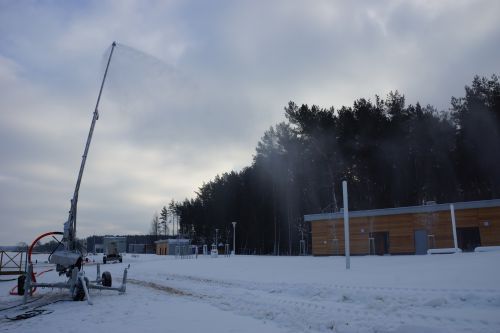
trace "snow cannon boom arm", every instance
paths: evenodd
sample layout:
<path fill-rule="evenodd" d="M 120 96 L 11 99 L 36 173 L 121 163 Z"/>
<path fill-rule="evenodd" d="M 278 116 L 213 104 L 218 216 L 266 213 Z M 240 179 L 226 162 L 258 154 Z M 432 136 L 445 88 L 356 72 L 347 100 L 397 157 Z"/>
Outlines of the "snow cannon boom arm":
<path fill-rule="evenodd" d="M 100 88 L 93 116 L 82 159 L 79 171 L 74 193 L 71 203 L 68 219 L 64 224 L 64 231 L 63 242 L 65 247 L 64 251 L 58 251 L 51 256 L 50 262 L 56 264 L 60 273 L 69 273 L 73 267 L 78 267 L 80 270 L 82 257 L 77 245 L 76 232 L 77 205 L 78 201 L 78 196 L 86 161 L 94 130 L 95 124 L 99 117 L 98 109 L 103 89 L 114 49 L 116 46 L 116 42 L 113 42 Z"/>

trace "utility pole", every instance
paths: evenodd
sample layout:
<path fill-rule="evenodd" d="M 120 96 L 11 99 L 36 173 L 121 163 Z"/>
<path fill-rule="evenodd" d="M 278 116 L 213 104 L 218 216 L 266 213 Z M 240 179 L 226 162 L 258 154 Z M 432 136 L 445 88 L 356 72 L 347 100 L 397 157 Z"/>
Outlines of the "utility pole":
<path fill-rule="evenodd" d="M 235 229 L 237 222 L 232 222 L 233 228 L 233 255 L 235 255 Z"/>
<path fill-rule="evenodd" d="M 219 229 L 216 228 L 216 232 L 215 243 L 217 250 L 218 248 L 218 233 Z"/>
<path fill-rule="evenodd" d="M 450 208 L 452 221 L 452 230 L 453 234 L 454 246 L 455 252 L 458 252 L 458 244 L 457 239 L 456 224 L 455 215 L 454 204 L 450 204 Z"/>
<path fill-rule="evenodd" d="M 346 269 L 350 269 L 350 254 L 349 233 L 349 227 L 348 206 L 348 198 L 347 185 L 347 181 L 343 181 L 342 186 L 343 184 L 343 199 L 344 227 L 344 231 L 345 249 L 346 265 Z"/>

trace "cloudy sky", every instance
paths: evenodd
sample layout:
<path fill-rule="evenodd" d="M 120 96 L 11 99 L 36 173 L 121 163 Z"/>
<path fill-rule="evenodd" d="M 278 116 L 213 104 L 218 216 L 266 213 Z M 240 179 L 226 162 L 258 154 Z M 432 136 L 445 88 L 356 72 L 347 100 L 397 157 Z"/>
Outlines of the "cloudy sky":
<path fill-rule="evenodd" d="M 257 142 L 267 128 L 284 119 L 283 108 L 290 100 L 324 107 L 350 105 L 355 98 L 382 96 L 395 89 L 405 94 L 408 103 L 430 104 L 447 111 L 451 96 L 462 96 L 464 87 L 476 74 L 487 76 L 500 72 L 500 1 L 485 1 L 320 1 L 30 1 L 0 0 L 0 245 L 13 245 L 20 241 L 31 242 L 38 234 L 48 231 L 61 231 L 68 211 L 106 60 L 112 40 L 119 43 L 113 56 L 79 196 L 78 235 L 148 233 L 152 215 L 172 199 L 179 200 L 193 196 L 198 187 L 218 174 L 249 165 Z"/>

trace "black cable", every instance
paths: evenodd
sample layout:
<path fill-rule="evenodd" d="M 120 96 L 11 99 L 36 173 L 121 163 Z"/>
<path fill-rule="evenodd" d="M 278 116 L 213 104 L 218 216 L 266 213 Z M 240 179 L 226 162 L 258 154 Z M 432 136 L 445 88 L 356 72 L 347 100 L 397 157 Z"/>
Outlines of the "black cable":
<path fill-rule="evenodd" d="M 18 315 L 14 317 L 8 317 L 6 316 L 5 318 L 11 321 L 23 320 L 27 319 L 43 314 L 49 314 L 53 312 L 52 310 L 38 309 L 40 310 L 30 310 L 22 314 Z"/>
<path fill-rule="evenodd" d="M 38 308 L 53 304 L 60 302 L 71 302 L 69 301 L 73 302 L 73 300 L 69 299 L 59 299 L 48 303 L 42 304 L 35 307 L 32 309 L 38 309 Z"/>
<path fill-rule="evenodd" d="M 31 318 L 39 315 L 46 314 L 50 314 L 54 312 L 54 310 L 40 309 L 39 308 L 43 307 L 60 302 L 72 301 L 73 300 L 65 299 L 60 299 L 51 302 L 39 305 L 25 312 L 14 317 L 9 317 L 5 316 L 5 318 L 11 321 L 23 320 Z"/>
<path fill-rule="evenodd" d="M 9 282 L 17 280 L 17 278 L 14 278 L 10 279 L 0 279 L 0 282 Z"/>
<path fill-rule="evenodd" d="M 58 243 L 57 245 L 53 250 L 48 257 L 48 261 L 50 262 L 50 259 L 54 252 L 58 249 L 61 244 L 62 246 L 62 240 L 63 239 L 59 240 L 54 236 L 51 237 L 54 238 Z"/>
<path fill-rule="evenodd" d="M 0 308 L 0 312 L 3 311 L 11 309 L 28 304 L 32 303 L 41 299 L 42 297 L 43 299 L 43 295 L 42 295 L 37 298 L 25 303 L 18 304 L 13 306 L 1 309 Z"/>

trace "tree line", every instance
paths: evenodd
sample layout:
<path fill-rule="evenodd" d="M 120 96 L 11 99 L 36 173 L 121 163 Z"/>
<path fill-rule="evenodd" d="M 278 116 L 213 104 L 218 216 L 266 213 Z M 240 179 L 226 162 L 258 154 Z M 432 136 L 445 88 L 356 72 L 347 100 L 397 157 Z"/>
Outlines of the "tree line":
<path fill-rule="evenodd" d="M 419 205 L 427 201 L 451 202 L 500 198 L 500 148 L 500 85 L 498 76 L 493 75 L 489 78 L 476 76 L 470 86 L 465 86 L 465 97 L 452 97 L 449 111 L 440 111 L 430 105 L 406 105 L 404 95 L 396 91 L 389 93 L 385 99 L 375 96 L 374 100 L 362 98 L 355 100 L 352 106 L 343 106 L 338 109 L 289 103 L 285 108 L 286 121 L 269 128 L 258 143 L 252 164 L 242 170 L 224 173 L 203 184 L 196 193 L 196 197 L 170 203 L 156 223 L 158 234 L 167 233 L 166 227 L 167 215 L 178 216 L 181 233 L 199 243 L 211 244 L 215 242 L 216 228 L 219 242 L 232 244 L 232 222 L 236 221 L 236 248 L 239 253 L 270 254 L 297 254 L 301 237 L 308 241 L 308 225 L 303 222 L 303 214 L 338 211 L 342 206 L 341 181 L 348 180 L 350 210 L 357 210 Z"/>

